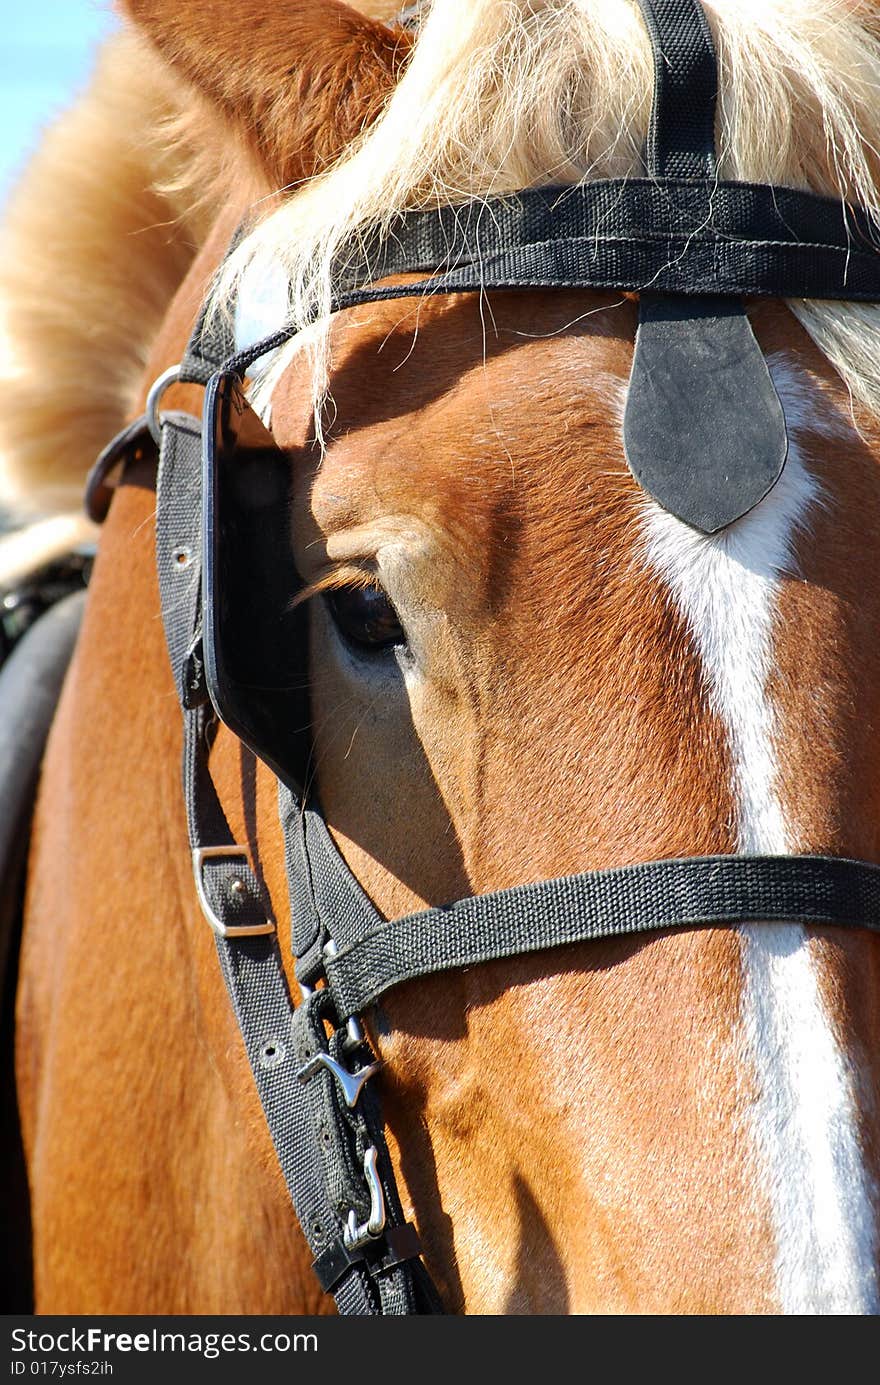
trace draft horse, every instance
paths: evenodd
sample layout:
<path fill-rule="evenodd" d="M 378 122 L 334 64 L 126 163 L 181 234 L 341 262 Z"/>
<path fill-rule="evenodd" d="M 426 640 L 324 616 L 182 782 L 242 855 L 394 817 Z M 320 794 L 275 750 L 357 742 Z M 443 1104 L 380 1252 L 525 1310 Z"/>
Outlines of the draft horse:
<path fill-rule="evenodd" d="M 494 203 L 523 189 L 644 178 L 655 75 L 642 9 L 628 0 L 433 0 L 414 26 L 375 4 L 369 16 L 330 0 L 238 5 L 125 0 L 124 28 L 90 97 L 91 121 L 111 152 L 87 223 L 63 223 L 80 286 L 59 285 L 54 324 L 9 396 L 7 481 L 23 496 L 82 483 L 76 420 L 89 416 L 92 381 L 112 370 L 114 429 L 140 413 L 150 384 L 184 355 L 200 303 L 211 294 L 210 322 L 246 346 L 284 320 L 294 324 L 250 382 L 291 478 L 289 576 L 308 624 L 308 776 L 337 849 L 377 913 L 388 920 L 466 896 L 647 862 L 802 855 L 880 862 L 880 429 L 880 308 L 795 294 L 747 298 L 746 311 L 788 433 L 786 463 L 763 499 L 712 533 L 685 521 L 636 479 L 623 441 L 641 296 L 630 288 L 488 288 L 361 302 L 331 314 L 337 266 L 402 213 Z M 728 927 L 666 928 L 456 967 L 391 988 L 366 1014 L 390 1164 L 445 1310 L 468 1313 L 859 1313 L 876 1311 L 880 1029 L 877 939 L 864 928 L 730 916 Z M 193 881 L 180 785 L 181 713 L 163 637 L 155 554 L 155 457 L 147 446 L 129 452 L 101 534 L 85 615 L 46 753 L 32 833 L 17 1011 L 17 1082 L 31 1204 L 36 1311 L 43 1313 L 308 1313 L 328 1311 L 284 1184 Z M 703 7 L 718 61 L 717 177 L 848 198 L 876 222 L 880 211 L 880 22 L 875 4 L 718 0 Z M 270 903 L 296 996 L 276 776 L 223 724 L 212 728 L 209 765 L 225 815 Z M 24 242 L 37 197 L 74 200 L 82 187 L 49 158 L 47 176 L 22 188 L 10 233 L 22 255 L 6 291 L 13 329 L 52 247 Z M 113 177 L 125 188 L 118 105 L 129 99 L 143 124 L 131 184 L 150 174 L 164 216 L 112 213 Z M 56 361 L 67 410 L 53 434 L 68 446 L 39 453 L 40 400 L 53 396 L 51 340 L 81 345 Z M 200 414 L 202 388 L 176 383 L 161 407 Z M 161 318 L 143 283 L 170 284 Z M 101 262 L 128 267 L 102 291 Z"/>

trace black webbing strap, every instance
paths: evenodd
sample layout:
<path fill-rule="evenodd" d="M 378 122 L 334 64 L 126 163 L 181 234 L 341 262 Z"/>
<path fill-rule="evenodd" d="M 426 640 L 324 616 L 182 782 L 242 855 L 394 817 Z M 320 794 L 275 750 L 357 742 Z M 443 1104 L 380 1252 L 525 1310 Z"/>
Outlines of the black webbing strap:
<path fill-rule="evenodd" d="M 651 41 L 654 66 L 654 96 L 646 149 L 647 171 L 655 178 L 697 177 L 703 179 L 713 177 L 715 170 L 714 121 L 717 92 L 717 67 L 712 39 L 705 13 L 697 0 L 639 0 Z"/>
<path fill-rule="evenodd" d="M 286 786 L 279 784 L 279 809 L 284 840 L 291 907 L 293 949 L 296 957 L 296 976 L 303 984 L 312 985 L 324 975 L 325 946 L 330 939 L 337 943 L 368 933 L 382 924 L 383 919 L 338 851 L 316 802 L 305 803 Z"/>
<path fill-rule="evenodd" d="M 185 352 L 180 364 L 180 381 L 205 385 L 210 378 L 235 351 L 233 318 L 223 313 L 211 311 L 212 292 L 210 288 L 203 300 Z M 236 229 L 227 248 L 224 261 L 232 254 L 248 230 L 248 218 L 245 218 Z"/>
<path fill-rule="evenodd" d="M 791 188 L 693 178 L 599 180 L 572 187 L 532 188 L 506 198 L 402 215 L 386 241 L 338 271 L 336 307 L 346 306 L 349 295 L 380 278 L 405 273 L 432 273 L 432 278 L 404 290 L 409 293 L 482 288 L 598 288 L 690 294 L 707 292 L 780 297 L 880 300 L 880 230 L 862 211 L 833 199 Z"/>
<path fill-rule="evenodd" d="M 210 291 L 203 302 L 185 353 L 180 364 L 180 380 L 184 382 L 206 385 L 211 377 L 234 352 L 234 337 L 231 319 L 221 313 L 210 312 L 211 295 Z M 241 233 L 237 232 L 223 259 L 231 254 Z"/>
<path fill-rule="evenodd" d="M 880 302 L 880 230 L 861 210 L 832 199 L 789 188 L 696 179 L 598 181 L 574 187 L 529 189 L 507 199 L 403 215 L 385 244 L 340 272 L 332 312 L 365 303 L 467 291 L 533 289 L 601 289 L 686 295 L 733 295 Z M 226 361 L 226 367 L 243 374 L 256 359 L 293 337 L 295 328 L 281 329 Z M 403 285 L 375 285 L 372 279 L 431 271 L 432 276 Z"/>
<path fill-rule="evenodd" d="M 418 1235 L 406 1224 L 391 1169 L 377 1097 L 366 1079 L 353 1107 L 345 1099 L 344 1082 L 368 1070 L 373 1059 L 361 1035 L 336 1021 L 329 991 L 308 992 L 293 1009 L 265 890 L 249 864 L 247 853 L 233 838 L 210 777 L 208 759 L 216 719 L 207 699 L 200 654 L 201 584 L 201 425 L 188 415 L 172 413 L 163 416 L 157 494 L 157 559 L 163 622 L 184 719 L 184 795 L 197 891 L 206 917 L 213 927 L 218 957 L 279 1163 L 323 1287 L 334 1294 L 340 1313 L 391 1315 L 442 1312 L 438 1296 L 419 1257 Z M 385 1209 L 381 1227 L 371 1236 L 365 1231 L 378 1205 L 365 1174 L 372 1158 Z"/>
<path fill-rule="evenodd" d="M 333 1293 L 341 1314 L 398 1315 L 428 1311 L 428 1281 L 418 1260 L 419 1242 L 405 1222 L 395 1188 L 387 1174 L 390 1164 L 374 1094 L 365 1086 L 353 1110 L 341 1101 L 334 1069 L 314 1063 L 321 1054 L 355 1076 L 372 1060 L 362 1044 L 353 1054 L 344 1051 L 346 1029 L 335 1026 L 331 998 L 325 990 L 306 995 L 295 1009 L 291 1002 L 275 933 L 234 936 L 234 929 L 266 925 L 267 903 L 262 887 L 232 837 L 210 779 L 207 762 L 212 713 L 203 706 L 186 713 L 184 779 L 192 848 L 210 850 L 200 867 L 201 889 L 213 914 L 233 935 L 215 935 L 218 957 L 283 1177 L 324 1289 Z M 381 1234 L 363 1248 L 347 1249 L 344 1235 L 351 1212 L 358 1227 L 367 1223 L 372 1207 L 364 1175 L 364 1160 L 369 1149 L 375 1150 L 388 1220 Z M 335 1029 L 328 1039 L 327 1024 Z"/>
<path fill-rule="evenodd" d="M 880 301 L 880 230 L 862 211 L 836 200 L 789 188 L 699 179 L 633 179 L 590 182 L 576 187 L 527 189 L 507 198 L 402 215 L 385 242 L 339 268 L 332 312 L 367 302 L 486 289 L 598 289 L 690 295 L 707 294 Z M 292 328 L 277 332 L 228 362 L 229 368 L 241 369 L 294 334 Z M 430 274 L 428 278 L 401 286 L 375 285 L 375 280 L 405 273 Z"/>
<path fill-rule="evenodd" d="M 340 1014 L 359 1013 L 396 984 L 432 973 L 576 943 L 684 927 L 690 928 L 752 921 L 805 923 L 880 930 L 880 865 L 846 859 L 806 856 L 759 857 L 721 856 L 650 862 L 530 884 L 483 896 L 476 896 L 385 923 L 342 943 L 337 954 L 325 960 L 326 974 Z"/>

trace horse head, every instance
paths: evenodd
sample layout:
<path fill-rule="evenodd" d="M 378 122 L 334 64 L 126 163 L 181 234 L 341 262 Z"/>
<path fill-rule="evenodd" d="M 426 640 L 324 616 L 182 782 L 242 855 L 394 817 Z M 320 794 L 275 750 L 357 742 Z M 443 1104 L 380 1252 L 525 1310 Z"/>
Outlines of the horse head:
<path fill-rule="evenodd" d="M 129 0 L 125 8 L 222 137 L 227 173 L 218 231 L 191 272 L 155 348 L 150 376 L 177 357 L 244 203 L 256 203 L 238 246 L 214 282 L 214 311 L 261 322 L 294 306 L 303 328 L 255 380 L 257 401 L 294 478 L 287 563 L 308 627 L 309 779 L 343 859 L 384 917 L 562 875 L 670 858 L 803 852 L 877 861 L 880 814 L 880 597 L 875 570 L 880 508 L 876 308 L 753 300 L 747 313 L 786 417 L 789 453 L 778 483 L 756 507 L 717 534 L 700 533 L 654 501 L 627 467 L 623 427 L 639 307 L 633 293 L 552 289 L 392 299 L 327 314 L 335 256 L 399 210 L 590 178 L 639 174 L 650 112 L 651 48 L 636 5 L 434 0 L 417 35 L 334 3 L 220 6 Z M 876 1305 L 877 948 L 866 932 L 758 921 L 591 942 L 421 978 L 393 988 L 367 1016 L 399 1190 L 448 1309 L 470 1313 L 871 1311 Z M 722 63 L 718 148 L 726 177 L 783 182 L 880 203 L 859 62 L 880 60 L 870 23 L 849 9 L 833 34 L 816 19 L 828 6 L 768 7 L 763 29 L 739 4 L 706 6 Z M 262 766 L 255 810 L 243 813 L 251 847 L 282 915 L 282 846 Z M 229 818 L 243 816 L 235 742 L 221 730 L 216 748 Z M 843 162 L 816 140 L 816 110 L 836 119 Z M 813 62 L 787 67 L 792 43 Z M 835 97 L 850 82 L 849 115 Z"/>

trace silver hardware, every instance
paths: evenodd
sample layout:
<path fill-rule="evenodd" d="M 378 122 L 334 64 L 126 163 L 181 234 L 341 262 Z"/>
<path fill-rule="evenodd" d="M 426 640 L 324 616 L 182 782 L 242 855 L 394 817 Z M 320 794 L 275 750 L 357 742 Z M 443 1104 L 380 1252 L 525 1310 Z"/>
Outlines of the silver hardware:
<path fill-rule="evenodd" d="M 239 877 L 233 877 L 229 882 L 229 892 L 238 899 L 245 894 L 247 888 L 245 882 Z"/>
<path fill-rule="evenodd" d="M 181 546 L 173 550 L 172 554 L 172 558 L 175 570 L 181 571 L 185 570 L 191 565 L 193 556 L 191 549 L 185 546 Z"/>
<path fill-rule="evenodd" d="M 145 408 L 145 412 L 148 429 L 158 447 L 161 442 L 161 418 L 159 412 L 160 402 L 167 388 L 179 380 L 181 373 L 181 364 L 177 363 L 160 374 L 153 383 L 148 393 Z"/>
<path fill-rule="evenodd" d="M 300 1069 L 297 1075 L 301 1083 L 307 1082 L 323 1067 L 337 1080 L 349 1109 L 355 1107 L 365 1083 L 382 1067 L 381 1061 L 377 1061 L 354 1073 L 349 1071 L 325 1052 L 319 1051 Z"/>
<path fill-rule="evenodd" d="M 262 924 L 239 925 L 226 925 L 216 914 L 205 892 L 203 874 L 203 863 L 207 860 L 229 858 L 240 858 L 249 859 L 247 849 L 237 845 L 201 847 L 192 851 L 193 868 L 198 899 L 204 915 L 211 927 L 220 936 L 229 938 L 264 935 L 274 933 L 275 925 L 269 918 Z"/>
<path fill-rule="evenodd" d="M 356 1211 L 352 1208 L 349 1212 L 346 1226 L 343 1233 L 343 1242 L 348 1251 L 355 1251 L 382 1235 L 386 1224 L 386 1211 L 384 1195 L 377 1171 L 377 1150 L 371 1146 L 365 1152 L 363 1166 L 365 1178 L 370 1192 L 370 1213 L 366 1223 L 358 1224 Z"/>

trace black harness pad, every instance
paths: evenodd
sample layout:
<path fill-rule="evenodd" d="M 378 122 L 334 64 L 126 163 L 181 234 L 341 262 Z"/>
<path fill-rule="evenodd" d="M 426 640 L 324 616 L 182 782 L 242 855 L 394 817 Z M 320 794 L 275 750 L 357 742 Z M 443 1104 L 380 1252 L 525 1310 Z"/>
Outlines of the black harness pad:
<path fill-rule="evenodd" d="M 706 535 L 720 531 L 753 509 L 777 482 L 787 457 L 788 441 L 783 410 L 765 361 L 740 300 L 714 296 L 676 297 L 644 293 L 641 298 L 639 323 L 624 419 L 624 443 L 627 462 L 636 480 L 661 506 Z"/>
<path fill-rule="evenodd" d="M 289 785 L 302 790 L 308 754 L 307 631 L 305 611 L 293 604 L 301 583 L 293 562 L 291 524 L 291 463 L 247 402 L 240 378 L 233 372 L 214 375 L 206 394 L 203 469 L 203 548 L 204 582 L 203 637 L 206 679 L 211 699 L 224 722 Z"/>

